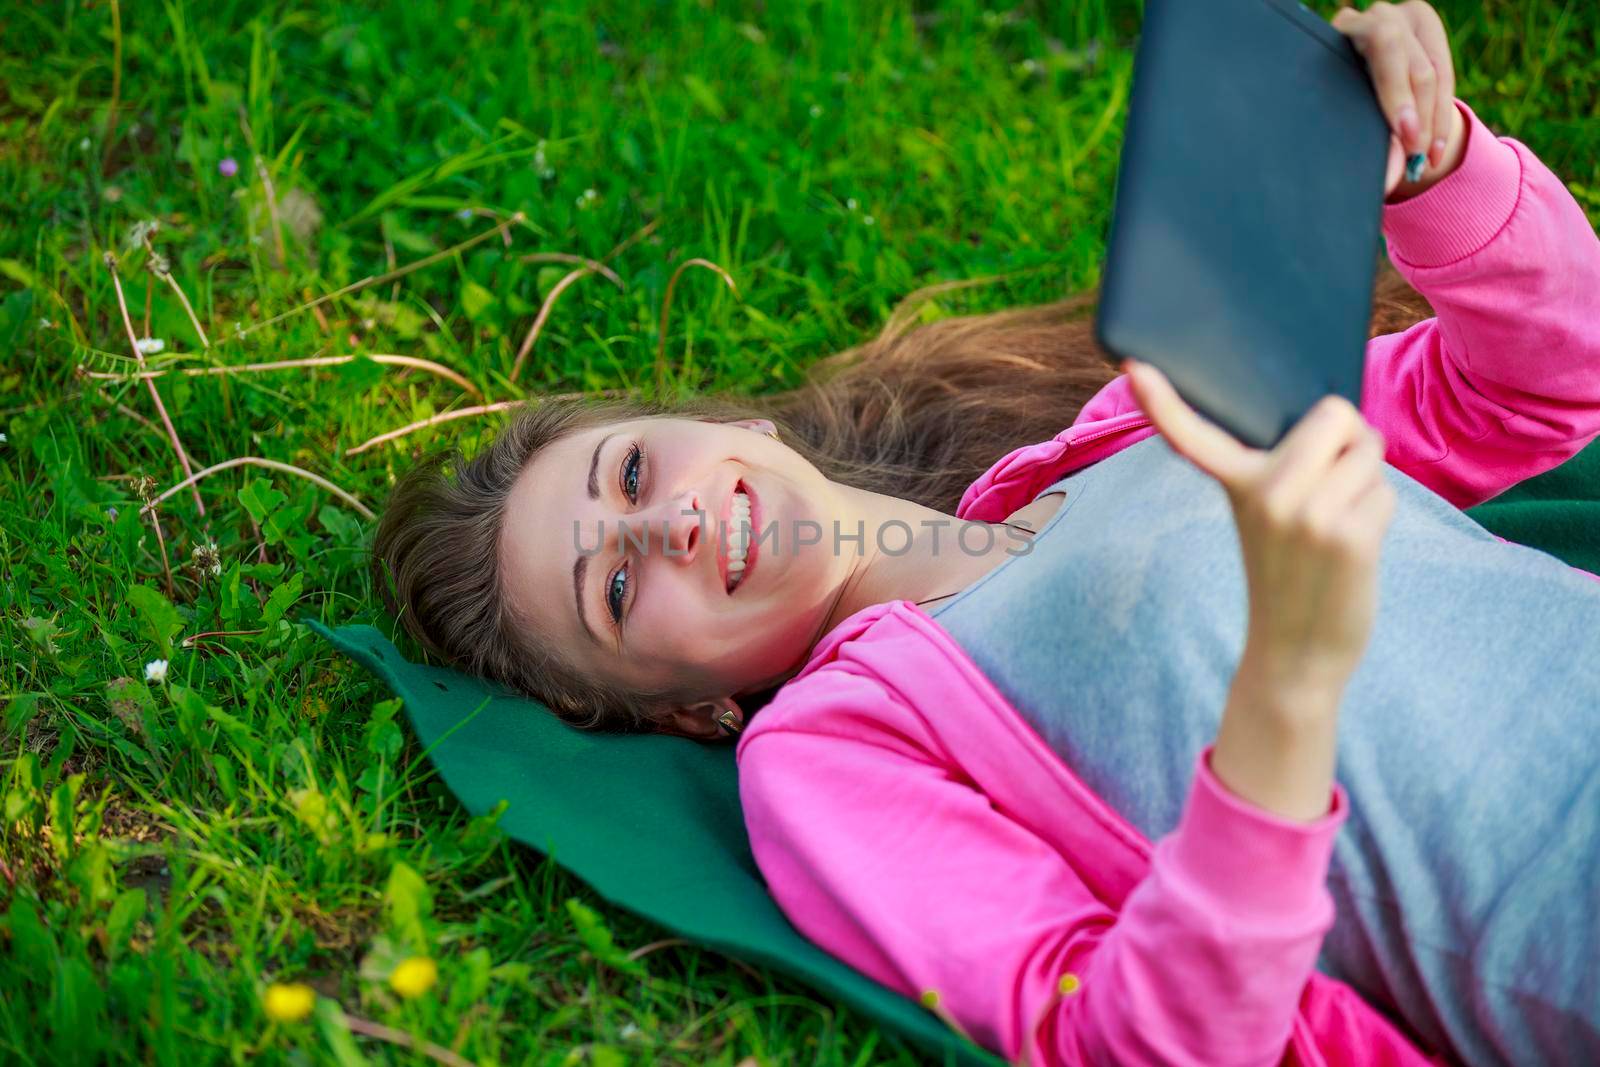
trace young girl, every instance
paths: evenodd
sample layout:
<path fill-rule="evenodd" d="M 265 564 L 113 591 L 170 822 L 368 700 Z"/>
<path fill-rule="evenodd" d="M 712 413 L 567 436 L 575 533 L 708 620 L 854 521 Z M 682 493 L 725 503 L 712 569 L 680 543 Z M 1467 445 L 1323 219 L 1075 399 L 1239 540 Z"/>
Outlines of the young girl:
<path fill-rule="evenodd" d="M 801 931 L 867 974 L 927 1004 L 988 1048 L 1034 1064 L 1421 1064 L 1433 1055 L 1474 1065 L 1600 1063 L 1600 583 L 1550 556 L 1494 538 L 1458 512 L 1557 465 L 1600 434 L 1600 243 L 1562 184 L 1518 141 L 1495 138 L 1454 95 L 1449 51 L 1437 15 L 1417 0 L 1335 18 L 1367 61 L 1396 142 L 1384 221 L 1391 259 L 1438 315 L 1369 342 L 1361 407 L 1324 400 L 1271 453 L 1246 448 L 1193 413 L 1151 367 L 1116 376 L 1095 355 L 1081 301 L 926 326 L 827 361 L 811 386 L 753 408 L 708 402 L 677 413 L 631 405 L 537 405 L 470 462 L 439 455 L 407 475 L 380 524 L 374 552 L 404 626 L 435 653 L 533 694 L 575 725 L 664 731 L 705 739 L 737 733 L 742 802 L 755 856 L 777 900 Z M 1386 285 L 1379 319 L 1397 310 Z"/>

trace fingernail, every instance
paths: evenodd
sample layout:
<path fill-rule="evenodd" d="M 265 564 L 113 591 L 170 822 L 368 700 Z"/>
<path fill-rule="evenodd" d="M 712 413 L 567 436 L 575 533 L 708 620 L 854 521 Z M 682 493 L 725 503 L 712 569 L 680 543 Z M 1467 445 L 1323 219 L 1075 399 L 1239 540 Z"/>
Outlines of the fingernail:
<path fill-rule="evenodd" d="M 1427 159 L 1424 154 L 1418 153 L 1407 157 L 1405 176 L 1408 182 L 1417 182 L 1422 175 Z"/>
<path fill-rule="evenodd" d="M 1431 166 L 1437 167 L 1442 163 L 1444 151 L 1446 150 L 1446 142 L 1442 137 L 1434 140 L 1429 154 Z"/>

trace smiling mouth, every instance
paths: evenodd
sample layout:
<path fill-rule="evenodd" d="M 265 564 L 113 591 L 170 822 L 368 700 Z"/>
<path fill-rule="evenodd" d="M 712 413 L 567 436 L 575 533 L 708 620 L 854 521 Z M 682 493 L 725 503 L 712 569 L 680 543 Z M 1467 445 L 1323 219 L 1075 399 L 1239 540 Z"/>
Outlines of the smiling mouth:
<path fill-rule="evenodd" d="M 753 569 L 754 555 L 752 548 L 752 507 L 750 498 L 741 481 L 735 488 L 732 498 L 728 533 L 726 591 L 731 595 Z"/>

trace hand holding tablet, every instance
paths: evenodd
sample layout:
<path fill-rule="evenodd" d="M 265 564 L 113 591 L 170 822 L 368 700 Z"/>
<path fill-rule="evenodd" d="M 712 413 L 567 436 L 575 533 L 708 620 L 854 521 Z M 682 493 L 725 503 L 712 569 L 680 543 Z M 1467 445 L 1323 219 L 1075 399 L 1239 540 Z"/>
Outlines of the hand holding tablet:
<path fill-rule="evenodd" d="M 1323 395 L 1338 394 L 1359 408 L 1372 286 L 1381 249 L 1380 210 L 1385 194 L 1414 195 L 1455 168 L 1465 144 L 1447 43 L 1436 13 L 1420 0 L 1340 14 L 1333 26 L 1292 0 L 1150 0 L 1139 46 L 1097 321 L 1099 342 L 1116 357 L 1138 359 L 1159 368 L 1191 407 L 1251 446 L 1272 447 Z M 1398 177 L 1404 155 L 1423 157 L 1415 182 Z"/>

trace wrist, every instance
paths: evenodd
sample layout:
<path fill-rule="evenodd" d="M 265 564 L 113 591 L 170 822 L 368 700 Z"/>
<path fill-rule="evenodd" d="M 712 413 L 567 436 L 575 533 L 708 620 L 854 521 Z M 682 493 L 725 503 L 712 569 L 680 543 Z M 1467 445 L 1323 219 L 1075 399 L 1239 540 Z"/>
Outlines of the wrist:
<path fill-rule="evenodd" d="M 1354 668 L 1345 658 L 1318 654 L 1301 649 L 1289 650 L 1277 644 L 1250 637 L 1246 642 L 1233 682 L 1235 688 L 1249 691 L 1267 702 L 1284 707 L 1286 715 L 1294 708 L 1317 709 L 1338 704 Z"/>
<path fill-rule="evenodd" d="M 1341 694 L 1320 685 L 1305 686 L 1283 681 L 1277 674 L 1265 675 L 1242 662 L 1229 695 L 1211 757 L 1211 768 L 1218 781 L 1233 795 L 1267 812 L 1295 821 L 1312 821 L 1327 813 L 1337 745 L 1337 718 Z"/>

